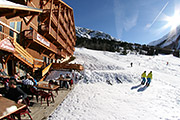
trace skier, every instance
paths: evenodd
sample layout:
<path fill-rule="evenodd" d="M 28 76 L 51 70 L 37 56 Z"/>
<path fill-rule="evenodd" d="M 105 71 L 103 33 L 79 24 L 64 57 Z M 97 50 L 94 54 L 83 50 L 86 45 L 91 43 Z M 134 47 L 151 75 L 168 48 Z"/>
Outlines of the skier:
<path fill-rule="evenodd" d="M 141 76 L 142 81 L 141 83 L 143 86 L 146 81 L 146 71 L 144 71 Z"/>
<path fill-rule="evenodd" d="M 133 63 L 132 62 L 130 63 L 131 67 L 133 67 Z"/>
<path fill-rule="evenodd" d="M 150 85 L 152 77 L 152 71 L 149 71 L 151 72 L 147 75 L 147 79 L 146 86 L 148 87 Z"/>

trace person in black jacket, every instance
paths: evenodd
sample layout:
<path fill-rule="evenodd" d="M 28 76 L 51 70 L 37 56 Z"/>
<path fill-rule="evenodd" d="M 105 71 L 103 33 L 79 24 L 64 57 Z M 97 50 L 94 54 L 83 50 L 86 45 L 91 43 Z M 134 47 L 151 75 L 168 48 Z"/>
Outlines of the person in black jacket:
<path fill-rule="evenodd" d="M 10 82 L 9 80 L 9 88 L 7 92 L 6 94 L 5 92 L 5 97 L 14 101 L 19 104 L 20 102 L 21 104 L 26 97 L 27 99 L 27 94 L 23 92 L 20 88 L 16 86 L 16 84 L 15 80 L 11 80 Z"/>

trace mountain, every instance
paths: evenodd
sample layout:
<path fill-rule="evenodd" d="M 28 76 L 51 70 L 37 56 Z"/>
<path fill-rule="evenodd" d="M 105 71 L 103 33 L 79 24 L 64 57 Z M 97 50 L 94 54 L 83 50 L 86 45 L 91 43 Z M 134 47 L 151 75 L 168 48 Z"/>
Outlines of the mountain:
<path fill-rule="evenodd" d="M 180 27 L 179 25 L 176 29 L 170 32 L 158 40 L 152 42 L 147 45 L 151 46 L 155 46 L 163 48 L 175 49 L 176 50 L 180 49 Z"/>
<path fill-rule="evenodd" d="M 87 38 L 90 39 L 94 38 L 98 39 L 99 38 L 109 40 L 121 41 L 120 40 L 115 38 L 108 34 L 100 31 L 97 31 L 85 28 L 79 27 L 76 26 L 75 28 L 76 32 L 76 36 L 79 37 Z"/>

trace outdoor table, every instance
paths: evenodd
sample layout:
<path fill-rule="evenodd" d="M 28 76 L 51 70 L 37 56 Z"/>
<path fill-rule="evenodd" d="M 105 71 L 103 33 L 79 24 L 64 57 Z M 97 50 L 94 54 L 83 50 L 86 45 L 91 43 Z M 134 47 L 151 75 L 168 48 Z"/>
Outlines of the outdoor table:
<path fill-rule="evenodd" d="M 52 91 L 56 90 L 60 87 L 57 85 L 51 85 L 53 84 L 49 85 L 48 83 L 38 83 L 38 85 L 36 87 L 39 89 L 47 90 Z"/>
<path fill-rule="evenodd" d="M 51 83 L 51 85 L 47 83 L 38 83 L 38 85 L 36 86 L 38 89 L 47 90 L 50 92 L 52 91 L 56 91 L 57 95 L 58 94 L 58 90 L 59 86 L 57 85 L 52 85 Z"/>
<path fill-rule="evenodd" d="M 48 90 L 48 91 L 51 95 L 53 101 L 54 103 L 54 96 L 52 92 L 52 91 L 56 91 L 57 95 L 58 94 L 58 90 L 59 86 L 57 85 L 52 85 L 51 83 L 51 85 L 47 83 L 39 83 L 36 87 L 39 89 L 44 90 Z"/>
<path fill-rule="evenodd" d="M 70 81 L 72 79 L 70 78 L 60 78 L 55 80 L 64 81 Z"/>
<path fill-rule="evenodd" d="M 18 104 L 11 100 L 1 96 L 0 99 L 0 119 L 2 119 L 9 116 L 10 115 L 20 110 L 21 110 L 27 106 L 23 104 Z"/>

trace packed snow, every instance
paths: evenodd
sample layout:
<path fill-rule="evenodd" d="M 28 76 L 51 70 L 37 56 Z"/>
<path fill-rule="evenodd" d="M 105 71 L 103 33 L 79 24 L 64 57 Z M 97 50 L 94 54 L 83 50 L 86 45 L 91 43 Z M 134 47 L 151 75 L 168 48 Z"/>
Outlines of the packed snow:
<path fill-rule="evenodd" d="M 83 48 L 76 48 L 75 55 L 76 59 L 72 62 L 81 64 L 85 66 L 84 76 L 69 94 L 62 104 L 49 116 L 48 120 L 176 120 L 180 119 L 180 59 L 171 55 L 166 55 L 150 56 L 129 54 L 125 56 L 118 53 L 99 51 L 91 50 Z M 148 74 L 151 70 L 153 74 L 152 82 L 148 88 L 141 85 L 141 74 L 146 70 Z M 133 64 L 132 68 L 130 65 L 131 61 Z"/>

